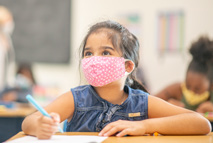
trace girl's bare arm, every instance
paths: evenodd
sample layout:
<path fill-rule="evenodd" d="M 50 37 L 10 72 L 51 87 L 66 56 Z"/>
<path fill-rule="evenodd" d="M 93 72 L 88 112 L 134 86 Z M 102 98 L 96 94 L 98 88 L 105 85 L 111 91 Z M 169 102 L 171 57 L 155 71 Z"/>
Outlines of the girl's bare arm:
<path fill-rule="evenodd" d="M 183 134 L 207 134 L 212 131 L 211 130 L 211 126 L 209 121 L 205 118 L 199 114 L 193 111 L 173 105 L 160 99 L 153 96 L 149 96 L 148 109 L 148 115 L 150 119 L 144 121 L 147 127 L 148 127 L 146 133 L 152 133 L 157 131 L 158 132 L 162 134 L 174 134 L 178 135 Z"/>
<path fill-rule="evenodd" d="M 45 108 L 46 111 L 51 114 L 52 112 L 55 113 L 53 118 L 44 117 L 40 112 L 36 112 L 30 115 L 25 118 L 22 124 L 22 129 L 24 132 L 25 133 L 31 135 L 38 136 L 38 132 L 41 131 L 45 130 L 45 131 L 53 133 L 56 131 L 54 129 L 55 123 L 60 122 L 54 120 L 59 120 L 55 118 L 61 118 L 59 119 L 61 122 L 68 118 L 69 119 L 71 119 L 74 111 L 74 100 L 71 91 L 68 92 L 60 96 L 55 100 L 47 106 Z M 51 134 L 49 133 L 49 134 L 47 136 Z M 41 138 L 43 138 L 42 136 Z"/>

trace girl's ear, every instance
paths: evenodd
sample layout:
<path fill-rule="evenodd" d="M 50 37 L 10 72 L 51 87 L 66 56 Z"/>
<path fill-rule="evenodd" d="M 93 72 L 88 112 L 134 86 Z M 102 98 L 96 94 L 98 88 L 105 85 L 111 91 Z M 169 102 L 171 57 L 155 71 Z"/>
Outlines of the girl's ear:
<path fill-rule="evenodd" d="M 135 66 L 134 62 L 130 60 L 129 60 L 125 62 L 125 66 L 126 72 L 130 73 L 134 70 Z"/>

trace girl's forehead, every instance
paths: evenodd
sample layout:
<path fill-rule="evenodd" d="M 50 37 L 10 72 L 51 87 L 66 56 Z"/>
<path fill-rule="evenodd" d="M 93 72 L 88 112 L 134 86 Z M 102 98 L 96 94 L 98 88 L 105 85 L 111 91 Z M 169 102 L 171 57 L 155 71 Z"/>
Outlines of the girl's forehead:
<path fill-rule="evenodd" d="M 114 32 L 112 30 L 108 29 L 105 29 L 101 28 L 103 29 L 98 29 L 89 34 L 88 38 L 92 36 L 97 35 L 101 37 L 103 37 L 107 39 L 111 40 L 112 35 L 113 37 Z"/>
<path fill-rule="evenodd" d="M 122 53 L 122 51 L 121 51 L 119 43 L 120 43 L 120 39 L 118 37 L 119 35 L 114 32 L 113 34 L 112 30 L 106 31 L 108 30 L 102 29 L 104 30 L 99 30 L 90 34 L 87 39 L 86 42 L 85 46 L 91 46 L 92 44 L 95 45 L 100 45 L 105 46 L 107 45 L 113 47 L 117 52 Z"/>
<path fill-rule="evenodd" d="M 110 45 L 114 47 L 112 43 L 112 42 L 111 38 L 110 40 L 106 33 L 102 32 L 98 32 L 100 33 L 93 33 L 89 35 L 86 42 L 86 46 L 90 45 L 88 46 L 95 45 L 103 45 L 101 44 L 106 45 L 104 44 Z"/>

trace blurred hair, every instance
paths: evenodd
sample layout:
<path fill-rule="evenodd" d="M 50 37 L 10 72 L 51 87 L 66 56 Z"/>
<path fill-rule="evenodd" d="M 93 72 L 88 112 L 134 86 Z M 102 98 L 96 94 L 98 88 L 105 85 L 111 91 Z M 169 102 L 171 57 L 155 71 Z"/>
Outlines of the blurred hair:
<path fill-rule="evenodd" d="M 192 59 L 188 67 L 188 71 L 192 71 L 200 73 L 207 76 L 211 83 L 213 82 L 213 41 L 211 40 L 206 36 L 201 36 L 197 41 L 193 42 L 189 50 L 190 54 L 192 55 Z"/>
<path fill-rule="evenodd" d="M 18 67 L 17 72 L 15 73 L 19 74 L 23 74 L 24 76 L 26 70 L 30 75 L 29 74 L 30 77 L 28 78 L 32 78 L 29 80 L 32 80 L 33 84 L 36 84 L 36 81 L 34 77 L 34 74 L 33 74 L 31 65 L 26 63 L 21 63 L 23 64 L 19 64 Z"/>

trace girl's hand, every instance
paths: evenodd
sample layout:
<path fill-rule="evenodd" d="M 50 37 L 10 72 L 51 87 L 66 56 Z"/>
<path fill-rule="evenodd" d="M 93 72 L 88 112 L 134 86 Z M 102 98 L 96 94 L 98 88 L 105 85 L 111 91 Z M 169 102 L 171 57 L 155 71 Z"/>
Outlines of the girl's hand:
<path fill-rule="evenodd" d="M 177 106 L 185 108 L 183 107 L 185 107 L 184 103 L 178 100 L 172 98 L 167 101 L 172 104 Z"/>
<path fill-rule="evenodd" d="M 213 103 L 209 101 L 207 101 L 203 103 L 199 105 L 199 106 L 196 110 L 197 112 L 202 113 L 209 112 L 213 112 Z"/>
<path fill-rule="evenodd" d="M 109 136 L 117 134 L 116 135 L 116 136 L 121 137 L 127 135 L 144 135 L 145 133 L 145 127 L 143 121 L 129 121 L 123 120 L 119 120 L 108 124 L 107 126 L 103 128 L 101 132 L 100 131 L 99 136 Z"/>
<path fill-rule="evenodd" d="M 59 114 L 55 113 L 50 113 L 50 115 L 52 118 L 47 117 L 42 115 L 38 118 L 38 121 L 36 135 L 38 139 L 50 139 L 52 135 L 56 132 L 57 132 L 59 123 L 60 122 L 60 118 Z"/>

